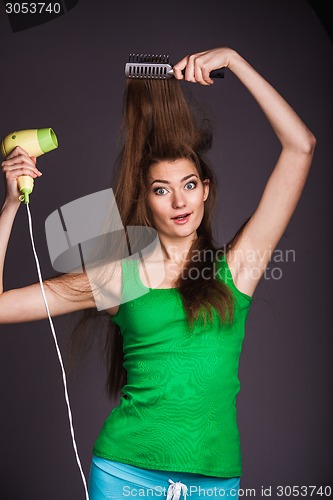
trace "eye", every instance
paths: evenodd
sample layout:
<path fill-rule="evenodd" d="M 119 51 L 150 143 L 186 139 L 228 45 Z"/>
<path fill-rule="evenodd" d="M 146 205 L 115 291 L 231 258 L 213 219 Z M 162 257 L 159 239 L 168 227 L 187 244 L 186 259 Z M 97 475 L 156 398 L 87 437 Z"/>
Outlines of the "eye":
<path fill-rule="evenodd" d="M 185 186 L 186 189 L 191 190 L 195 189 L 196 185 L 197 187 L 197 182 L 195 181 L 192 181 L 188 182 Z"/>
<path fill-rule="evenodd" d="M 162 187 L 158 187 L 154 189 L 154 193 L 157 195 L 163 195 L 167 192 L 166 188 Z"/>

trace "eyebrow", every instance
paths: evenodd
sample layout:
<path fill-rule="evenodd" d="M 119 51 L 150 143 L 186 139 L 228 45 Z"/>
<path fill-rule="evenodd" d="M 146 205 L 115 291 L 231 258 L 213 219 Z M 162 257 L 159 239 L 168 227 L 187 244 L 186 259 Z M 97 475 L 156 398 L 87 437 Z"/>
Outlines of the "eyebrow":
<path fill-rule="evenodd" d="M 151 183 L 151 185 L 155 183 L 161 183 L 170 184 L 170 182 L 166 180 L 156 179 Z M 192 173 L 184 177 L 179 181 L 182 182 L 194 176 L 198 178 L 198 176 L 197 175 Z"/>

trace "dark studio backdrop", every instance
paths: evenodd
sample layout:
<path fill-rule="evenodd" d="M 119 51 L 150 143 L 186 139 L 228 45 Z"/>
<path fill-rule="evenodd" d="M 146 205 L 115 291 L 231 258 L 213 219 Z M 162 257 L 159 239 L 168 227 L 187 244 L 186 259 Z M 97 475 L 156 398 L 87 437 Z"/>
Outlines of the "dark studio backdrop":
<path fill-rule="evenodd" d="M 124 65 L 130 52 L 168 54 L 173 64 L 188 53 L 221 46 L 232 46 L 269 80 L 294 108 L 317 137 L 318 143 L 312 169 L 300 203 L 278 247 L 280 252 L 270 264 L 270 270 L 257 289 L 250 311 L 240 364 L 241 389 L 237 404 L 243 456 L 242 489 L 255 488 L 257 498 L 261 496 L 261 486 L 272 487 L 271 499 L 278 498 L 276 486 L 332 486 L 332 404 L 331 361 L 332 246 L 331 231 L 332 197 L 332 38 L 324 16 L 307 1 L 253 0 L 216 1 L 120 2 L 79 0 L 61 3 L 62 14 L 45 23 L 6 15 L 4 2 L 0 4 L 1 105 L 0 136 L 25 128 L 53 127 L 59 139 L 59 148 L 37 161 L 44 176 L 36 181 L 30 204 L 36 245 L 44 278 L 56 274 L 51 265 L 45 235 L 45 219 L 55 210 L 73 200 L 109 187 L 113 165 L 118 152 L 117 143 L 124 86 Z M 1 497 L 7 500 L 84 500 L 84 492 L 72 445 L 59 365 L 48 321 L 0 326 L 1 368 Z M 215 140 L 210 157 L 216 168 L 219 185 L 218 218 L 218 239 L 221 244 L 227 241 L 255 208 L 279 153 L 279 143 L 258 106 L 237 79 L 227 71 L 225 79 L 208 88 L 187 84 L 194 97 L 212 109 L 215 122 Z M 67 378 L 79 453 L 85 474 L 88 478 L 92 447 L 103 422 L 113 407 L 104 393 L 105 375 L 96 346 L 83 364 Z M 31 247 L 26 209 L 21 206 L 16 220 L 9 245 L 5 269 L 5 289 L 24 286 L 38 280 Z M 65 352 L 72 318 L 54 318 L 60 348 Z"/>

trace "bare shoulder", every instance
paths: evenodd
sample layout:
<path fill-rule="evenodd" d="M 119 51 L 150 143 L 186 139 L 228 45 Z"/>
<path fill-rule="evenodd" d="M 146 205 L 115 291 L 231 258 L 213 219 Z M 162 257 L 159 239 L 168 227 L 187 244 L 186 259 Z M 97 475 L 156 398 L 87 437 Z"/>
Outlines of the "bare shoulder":
<path fill-rule="evenodd" d="M 103 310 L 112 316 L 118 312 L 122 295 L 122 269 L 121 260 L 109 263 L 105 263 L 101 266 L 95 267 L 91 269 L 87 269 L 86 273 L 94 302 L 95 307 L 99 310 Z"/>

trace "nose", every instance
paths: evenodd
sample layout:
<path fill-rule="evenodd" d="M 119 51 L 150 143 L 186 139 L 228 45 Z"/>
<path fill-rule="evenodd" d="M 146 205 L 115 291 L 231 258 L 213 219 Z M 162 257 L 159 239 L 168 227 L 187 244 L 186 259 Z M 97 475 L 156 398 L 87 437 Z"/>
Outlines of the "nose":
<path fill-rule="evenodd" d="M 186 205 L 186 200 L 183 193 L 179 192 L 174 192 L 173 198 L 172 201 L 172 207 L 176 209 L 179 208 L 185 207 Z"/>

